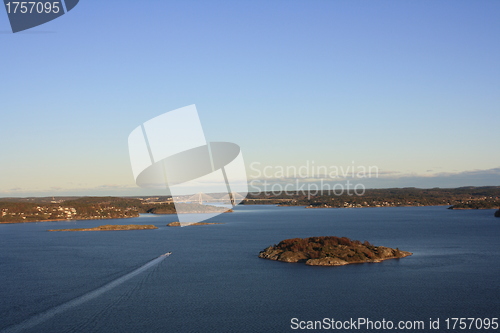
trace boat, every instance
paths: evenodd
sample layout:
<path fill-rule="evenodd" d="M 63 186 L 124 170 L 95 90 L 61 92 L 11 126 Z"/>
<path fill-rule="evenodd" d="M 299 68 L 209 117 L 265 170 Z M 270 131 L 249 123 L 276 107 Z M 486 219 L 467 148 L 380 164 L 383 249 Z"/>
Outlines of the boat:
<path fill-rule="evenodd" d="M 162 255 L 163 256 L 168 256 L 172 254 L 172 252 L 168 252 Z"/>

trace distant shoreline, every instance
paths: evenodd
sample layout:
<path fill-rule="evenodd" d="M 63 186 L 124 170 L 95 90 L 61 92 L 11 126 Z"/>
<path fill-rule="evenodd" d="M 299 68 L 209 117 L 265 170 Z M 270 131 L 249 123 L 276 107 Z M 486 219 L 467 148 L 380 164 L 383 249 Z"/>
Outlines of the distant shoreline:
<path fill-rule="evenodd" d="M 406 188 L 378 189 L 367 189 L 363 195 L 359 196 L 351 194 L 338 195 L 334 192 L 300 192 L 288 194 L 274 194 L 270 192 L 248 193 L 240 205 L 276 205 L 280 207 L 303 207 L 308 209 L 327 208 L 369 208 L 392 207 L 430 207 L 435 206 L 461 210 L 482 209 L 500 209 L 500 186 L 490 186 L 488 187 L 467 187 L 451 189 L 442 189 L 438 188 L 428 189 Z M 142 213 L 148 213 L 156 215 L 186 213 L 221 213 L 228 209 L 199 203 L 180 203 L 174 204 L 173 198 L 168 196 L 148 197 L 89 197 L 76 197 L 12 198 L 0 198 L 0 224 L 89 220 L 137 217 Z"/>
<path fill-rule="evenodd" d="M 167 214 L 192 213 L 198 214 L 205 213 L 215 213 L 232 212 L 231 208 L 193 203 L 188 203 L 177 204 L 166 202 L 155 203 L 144 199 L 131 199 L 116 197 L 84 197 L 72 200 L 56 200 L 52 197 L 50 202 L 28 202 L 25 200 L 0 200 L 0 224 L 51 222 L 60 221 L 97 220 L 139 217 L 141 213 L 145 213 L 159 215 Z"/>
<path fill-rule="evenodd" d="M 395 208 L 402 207 L 400 208 L 419 207 L 444 207 L 450 205 L 428 205 L 414 206 L 410 205 L 402 206 L 393 206 L 373 207 L 369 206 L 355 207 L 327 207 L 317 206 L 293 205 L 287 205 L 265 204 L 259 204 L 265 206 L 290 207 L 303 207 L 307 209 L 346 209 L 369 208 Z M 30 221 L 6 222 L 0 222 L 0 224 L 15 224 L 32 223 L 55 222 L 75 222 L 79 221 L 100 220 L 121 219 L 136 218 L 141 216 L 126 216 L 122 217 L 114 217 L 106 218 L 108 217 L 99 218 L 67 219 L 54 219 Z M 485 207 L 475 208 L 469 207 L 465 208 L 451 208 L 454 206 L 451 206 L 447 209 L 452 210 L 497 210 L 497 208 L 491 208 Z M 167 215 L 178 214 L 174 212 L 166 212 L 164 213 L 140 213 L 147 215 Z M 232 208 L 228 211 L 224 212 L 225 213 L 232 212 Z M 189 213 L 197 214 L 202 212 L 191 212 Z M 259 206 L 251 204 L 246 206 Z"/>

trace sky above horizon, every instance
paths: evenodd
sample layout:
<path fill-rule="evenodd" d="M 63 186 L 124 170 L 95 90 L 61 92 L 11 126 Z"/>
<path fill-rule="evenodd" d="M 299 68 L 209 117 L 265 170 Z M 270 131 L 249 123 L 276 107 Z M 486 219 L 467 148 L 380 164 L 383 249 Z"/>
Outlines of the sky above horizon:
<path fill-rule="evenodd" d="M 168 111 L 196 103 L 207 141 L 230 141 L 241 146 L 249 178 L 259 178 L 254 168 L 300 166 L 313 163 L 317 166 L 378 166 L 379 177 L 366 181 L 366 187 L 447 187 L 500 185 L 499 129 L 500 115 L 500 1 L 337 1 L 333 0 L 189 1 L 108 1 L 82 0 L 72 11 L 53 21 L 12 35 L 5 10 L 0 10 L 1 65 L 0 196 L 117 195 L 149 194 L 135 185 L 128 154 L 127 139 L 132 130 L 146 121 Z"/>

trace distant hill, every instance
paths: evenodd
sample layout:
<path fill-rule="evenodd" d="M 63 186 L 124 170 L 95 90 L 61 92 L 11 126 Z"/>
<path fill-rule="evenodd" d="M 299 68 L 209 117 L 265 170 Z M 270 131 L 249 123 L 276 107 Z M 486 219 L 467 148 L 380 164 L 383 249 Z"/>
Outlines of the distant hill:
<path fill-rule="evenodd" d="M 283 206 L 305 206 L 308 208 L 343 208 L 366 207 L 394 207 L 417 206 L 456 206 L 456 208 L 469 209 L 475 209 L 475 207 L 498 207 L 500 202 L 500 186 L 490 186 L 488 187 L 467 187 L 447 189 L 436 188 L 430 189 L 406 188 L 372 189 L 367 189 L 363 195 L 359 196 L 354 194 L 352 188 L 349 194 L 347 192 L 341 193 L 330 191 L 317 192 L 313 191 L 301 191 L 295 192 L 290 190 L 286 193 L 273 194 L 272 192 L 264 193 L 248 194 L 242 204 L 271 204 Z"/>
<path fill-rule="evenodd" d="M 500 206 L 500 200 L 470 200 L 470 201 L 459 203 L 448 208 L 450 209 L 494 209 Z"/>
<path fill-rule="evenodd" d="M 32 222 L 45 221 L 70 220 L 103 219 L 137 217 L 142 209 L 142 204 L 140 200 L 134 199 L 127 199 L 115 197 L 84 197 L 76 199 L 72 198 L 68 201 L 45 203 L 37 203 L 21 201 L 0 201 L 0 223 L 7 223 Z"/>
<path fill-rule="evenodd" d="M 110 219 L 136 217 L 141 213 L 162 214 L 176 214 L 176 209 L 173 203 L 158 202 L 144 199 L 125 197 L 109 197 L 72 197 L 67 200 L 58 199 L 50 197 L 51 202 L 47 203 L 40 203 L 46 199 L 36 203 L 27 198 L 15 200 L 10 198 L 5 200 L 0 198 L 0 223 L 12 223 L 69 220 Z M 182 204 L 182 212 L 199 213 L 232 211 L 230 209 L 193 203 Z"/>

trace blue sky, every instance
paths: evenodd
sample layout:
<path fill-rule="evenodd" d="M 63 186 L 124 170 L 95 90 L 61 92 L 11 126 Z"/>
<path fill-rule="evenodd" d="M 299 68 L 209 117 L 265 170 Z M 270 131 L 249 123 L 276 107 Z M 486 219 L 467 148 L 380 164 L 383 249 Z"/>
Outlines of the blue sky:
<path fill-rule="evenodd" d="M 71 12 L 47 24 L 12 35 L 5 11 L 0 11 L 0 94 L 1 131 L 0 196 L 59 195 L 127 195 L 144 193 L 135 186 L 128 157 L 127 137 L 136 126 L 162 113 L 191 104 L 196 104 L 208 141 L 233 141 L 241 146 L 246 164 L 299 166 L 313 160 L 318 165 L 377 165 L 384 175 L 368 184 L 374 187 L 412 186 L 419 187 L 480 185 L 500 185 L 500 159 L 498 155 L 500 111 L 500 1 L 322 1 L 318 0 L 214 1 L 112 1 L 82 0 Z"/>

